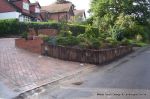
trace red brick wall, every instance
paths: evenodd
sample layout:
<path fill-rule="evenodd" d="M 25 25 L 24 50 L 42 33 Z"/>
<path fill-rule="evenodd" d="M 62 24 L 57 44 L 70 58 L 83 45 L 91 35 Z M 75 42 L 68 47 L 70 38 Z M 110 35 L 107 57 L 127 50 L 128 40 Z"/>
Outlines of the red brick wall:
<path fill-rule="evenodd" d="M 38 34 L 42 34 L 50 36 L 56 36 L 58 34 L 58 30 L 54 29 L 39 29 L 37 32 Z M 36 31 L 35 30 L 31 28 L 30 30 L 29 28 L 29 36 L 38 36 L 36 35 Z"/>
<path fill-rule="evenodd" d="M 63 13 L 53 13 L 52 15 L 52 12 L 49 16 L 49 20 L 54 20 L 58 21 L 64 19 L 67 21 L 70 20 L 70 14 L 65 12 Z"/>
<path fill-rule="evenodd" d="M 56 36 L 58 32 L 56 29 L 40 29 L 39 31 L 38 29 L 38 34 L 42 34 L 50 36 Z"/>
<path fill-rule="evenodd" d="M 50 14 L 48 18 L 48 20 L 54 20 L 58 21 L 59 19 L 59 15 L 57 14 Z"/>
<path fill-rule="evenodd" d="M 37 36 L 35 30 L 31 28 L 29 30 L 29 36 Z"/>
<path fill-rule="evenodd" d="M 41 45 L 43 42 L 44 41 L 39 38 L 35 38 L 34 40 L 26 40 L 22 38 L 19 39 L 16 39 L 15 42 L 16 47 L 24 49 L 29 51 L 35 53 L 41 54 Z"/>

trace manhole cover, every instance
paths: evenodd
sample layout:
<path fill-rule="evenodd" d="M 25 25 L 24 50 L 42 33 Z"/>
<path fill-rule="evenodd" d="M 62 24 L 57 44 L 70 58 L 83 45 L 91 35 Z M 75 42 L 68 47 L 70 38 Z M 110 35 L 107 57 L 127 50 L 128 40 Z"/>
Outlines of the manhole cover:
<path fill-rule="evenodd" d="M 72 83 L 74 85 L 82 85 L 83 83 L 83 81 L 81 81 Z"/>
<path fill-rule="evenodd" d="M 136 55 L 131 55 L 133 56 L 129 56 L 132 58 L 136 57 Z"/>

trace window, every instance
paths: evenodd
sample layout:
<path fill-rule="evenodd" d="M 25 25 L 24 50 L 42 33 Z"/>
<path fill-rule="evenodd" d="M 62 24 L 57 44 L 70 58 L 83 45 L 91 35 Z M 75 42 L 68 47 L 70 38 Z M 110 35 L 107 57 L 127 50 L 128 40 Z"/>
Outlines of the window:
<path fill-rule="evenodd" d="M 23 3 L 23 9 L 28 10 L 29 10 L 29 4 L 24 2 Z"/>
<path fill-rule="evenodd" d="M 38 13 L 40 13 L 40 9 L 39 8 L 35 8 L 35 12 Z"/>

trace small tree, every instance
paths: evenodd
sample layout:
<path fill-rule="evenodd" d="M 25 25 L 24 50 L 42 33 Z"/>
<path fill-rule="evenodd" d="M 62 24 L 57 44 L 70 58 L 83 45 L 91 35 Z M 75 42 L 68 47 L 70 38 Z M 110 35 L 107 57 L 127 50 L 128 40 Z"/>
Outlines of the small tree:
<path fill-rule="evenodd" d="M 93 16 L 94 24 L 95 25 L 99 27 L 101 33 L 109 33 L 109 35 L 116 38 L 116 36 L 118 40 L 121 40 L 122 36 L 123 38 L 122 34 L 125 34 L 125 36 L 129 37 L 133 36 L 131 34 L 136 32 L 136 28 L 133 28 L 137 25 L 143 26 L 146 27 L 148 26 L 148 20 L 150 17 L 150 12 L 149 8 L 150 4 L 148 1 L 149 0 L 92 0 L 91 7 L 91 15 Z M 147 33 L 149 33 L 148 31 Z"/>
<path fill-rule="evenodd" d="M 107 30 L 104 28 L 108 28 L 111 24 L 111 26 L 115 24 L 114 23 L 117 19 L 118 16 L 122 13 L 124 13 L 126 15 L 131 15 L 134 19 L 134 20 L 138 22 L 138 24 L 145 24 L 147 23 L 147 19 L 150 17 L 149 6 L 150 5 L 148 1 L 146 0 L 92 0 L 91 7 L 91 14 L 94 15 L 94 19 L 101 28 L 102 26 L 102 29 Z"/>

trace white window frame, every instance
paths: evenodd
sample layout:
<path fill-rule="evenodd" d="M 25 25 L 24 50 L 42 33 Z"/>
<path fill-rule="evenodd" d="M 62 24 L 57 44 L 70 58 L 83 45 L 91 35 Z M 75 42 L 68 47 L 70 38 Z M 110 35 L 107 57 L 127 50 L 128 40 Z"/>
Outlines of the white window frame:
<path fill-rule="evenodd" d="M 29 10 L 29 3 L 23 2 L 23 9 L 28 10 Z"/>
<path fill-rule="evenodd" d="M 37 7 L 35 7 L 35 13 L 40 13 L 40 9 Z"/>

